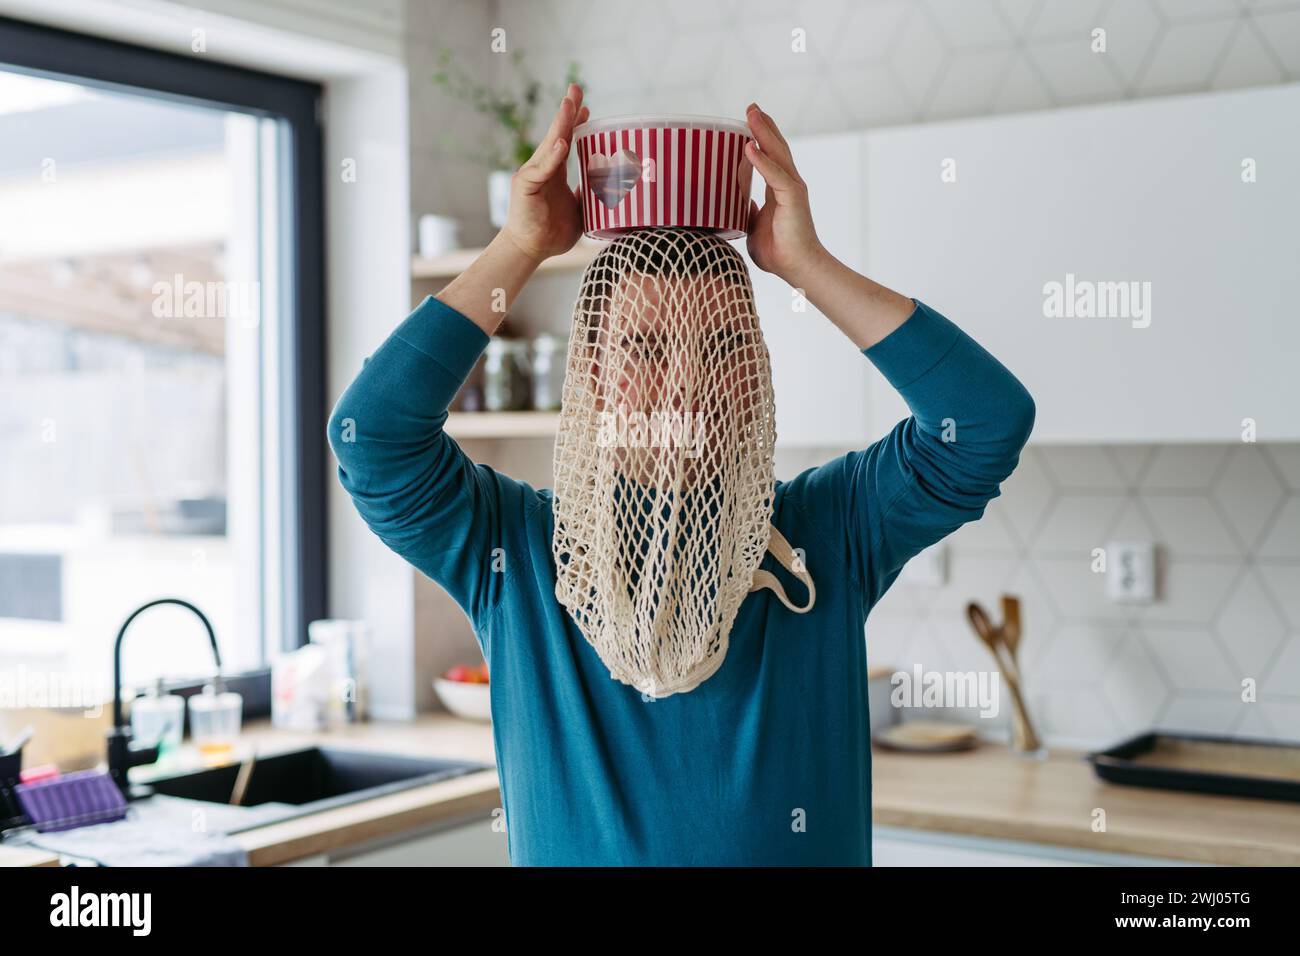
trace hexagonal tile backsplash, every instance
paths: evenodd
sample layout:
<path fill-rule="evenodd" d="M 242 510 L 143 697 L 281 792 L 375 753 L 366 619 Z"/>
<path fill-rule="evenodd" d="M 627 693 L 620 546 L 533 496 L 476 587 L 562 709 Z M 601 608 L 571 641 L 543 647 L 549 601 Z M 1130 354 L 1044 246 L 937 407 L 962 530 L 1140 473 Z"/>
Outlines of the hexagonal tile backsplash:
<path fill-rule="evenodd" d="M 1300 740 L 1300 446 L 1212 446 L 1031 447 L 984 519 L 949 538 L 949 583 L 936 591 L 897 583 L 868 622 L 868 653 L 876 664 L 964 670 L 989 664 L 961 612 L 970 598 L 992 606 L 1004 590 L 1024 599 L 1024 676 L 1038 730 L 1049 743 L 1094 746 L 1153 727 Z M 580 54 L 591 101 L 598 115 L 658 111 L 738 115 L 756 99 L 793 135 L 1300 80 L 1300 0 L 664 0 L 649 4 L 596 0 L 433 0 L 408 6 L 408 45 L 413 63 L 426 62 L 432 48 L 447 42 L 483 70 L 504 69 L 503 58 L 487 55 L 483 36 L 502 25 L 541 76 L 560 76 L 569 57 Z M 420 140 L 451 117 L 420 69 L 412 68 L 414 211 L 444 211 L 469 221 L 486 220 L 481 170 L 456 165 L 438 145 Z M 1162 598 L 1148 607 L 1128 608 L 1107 602 L 1103 578 L 1089 570 L 1090 549 L 1117 537 L 1153 540 L 1163 551 Z M 777 473 L 784 478 L 845 449 L 780 453 Z M 1241 680 L 1255 678 L 1259 702 L 1241 702 Z M 1106 30 L 1106 54 L 1089 49 L 1095 28 Z M 806 53 L 790 49 L 795 27 L 806 37 Z"/>
<path fill-rule="evenodd" d="M 987 669 L 992 661 L 964 620 L 964 603 L 976 599 L 996 614 L 1001 593 L 1017 594 L 1023 603 L 1022 665 L 1030 709 L 1040 733 L 1049 743 L 1091 747 L 1155 727 L 1238 736 L 1300 740 L 1300 498 L 1300 445 L 1031 447 L 982 519 L 947 538 L 949 578 L 939 589 L 896 582 L 867 622 L 868 657 L 873 664 L 940 671 Z M 1117 605 L 1106 599 L 1104 577 L 1091 570 L 1092 550 L 1112 539 L 1152 539 L 1161 551 L 1160 594 L 1151 605 Z M 827 457 L 830 449 L 779 452 L 778 475 L 785 478 Z M 1254 680 L 1256 702 L 1242 702 L 1242 681 Z M 971 711 L 956 716 L 980 723 Z"/>

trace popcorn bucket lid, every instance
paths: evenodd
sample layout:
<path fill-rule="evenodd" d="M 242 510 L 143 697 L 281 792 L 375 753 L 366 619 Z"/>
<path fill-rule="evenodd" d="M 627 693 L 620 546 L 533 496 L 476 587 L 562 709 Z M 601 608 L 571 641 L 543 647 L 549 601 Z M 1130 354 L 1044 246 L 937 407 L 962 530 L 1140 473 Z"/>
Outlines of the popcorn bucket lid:
<path fill-rule="evenodd" d="M 588 121 L 576 127 L 573 132 L 573 140 L 592 133 L 629 129 L 650 128 L 722 129 L 751 136 L 748 124 L 743 120 L 703 115 L 681 114 L 630 114 Z"/>

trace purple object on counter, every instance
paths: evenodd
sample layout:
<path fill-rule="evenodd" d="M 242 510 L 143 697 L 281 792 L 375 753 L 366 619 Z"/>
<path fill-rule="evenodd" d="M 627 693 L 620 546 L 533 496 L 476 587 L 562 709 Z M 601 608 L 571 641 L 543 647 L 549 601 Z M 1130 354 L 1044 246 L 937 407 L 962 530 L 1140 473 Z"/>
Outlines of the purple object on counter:
<path fill-rule="evenodd" d="M 57 831 L 118 820 L 126 816 L 127 804 L 123 795 L 106 771 L 92 769 L 65 774 L 57 778 L 26 784 L 18 784 L 14 790 L 21 808 L 41 832 Z"/>

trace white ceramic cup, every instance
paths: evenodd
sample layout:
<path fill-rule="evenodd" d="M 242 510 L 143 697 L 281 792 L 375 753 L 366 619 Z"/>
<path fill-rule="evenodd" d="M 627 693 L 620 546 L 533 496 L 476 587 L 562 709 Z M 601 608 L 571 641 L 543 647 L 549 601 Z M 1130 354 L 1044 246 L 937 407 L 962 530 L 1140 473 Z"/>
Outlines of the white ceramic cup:
<path fill-rule="evenodd" d="M 431 214 L 426 214 L 421 216 L 418 222 L 418 245 L 420 255 L 425 258 L 432 258 L 449 252 L 459 247 L 459 223 L 451 217 Z"/>

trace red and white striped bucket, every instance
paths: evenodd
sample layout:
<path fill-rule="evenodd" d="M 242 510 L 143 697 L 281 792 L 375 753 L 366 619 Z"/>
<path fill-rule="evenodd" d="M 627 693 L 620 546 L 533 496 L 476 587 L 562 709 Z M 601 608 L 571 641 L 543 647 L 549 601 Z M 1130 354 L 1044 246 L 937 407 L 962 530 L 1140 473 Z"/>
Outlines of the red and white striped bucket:
<path fill-rule="evenodd" d="M 660 226 L 708 229 L 729 240 L 745 237 L 748 224 L 752 165 L 743 153 L 745 143 L 752 138 L 744 121 L 700 116 L 627 116 L 587 122 L 576 128 L 573 135 L 581 174 L 585 235 L 610 240 L 631 229 Z"/>

